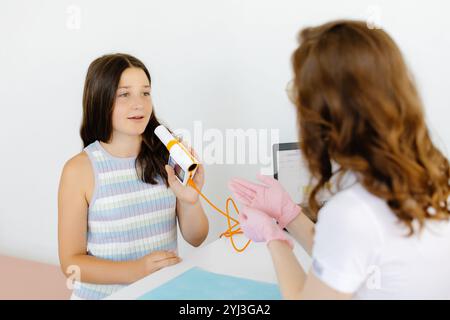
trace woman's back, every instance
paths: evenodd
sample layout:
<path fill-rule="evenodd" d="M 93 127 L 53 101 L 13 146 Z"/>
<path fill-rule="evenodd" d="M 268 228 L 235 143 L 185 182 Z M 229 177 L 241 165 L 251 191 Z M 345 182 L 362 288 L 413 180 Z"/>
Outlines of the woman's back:
<path fill-rule="evenodd" d="M 384 200 L 368 192 L 359 182 L 335 194 L 320 211 L 316 227 L 315 244 L 313 250 L 313 269 L 316 275 L 331 287 L 343 292 L 355 290 L 354 299 L 450 299 L 450 225 L 449 221 L 427 221 L 422 231 L 408 237 L 409 230 L 395 215 Z"/>

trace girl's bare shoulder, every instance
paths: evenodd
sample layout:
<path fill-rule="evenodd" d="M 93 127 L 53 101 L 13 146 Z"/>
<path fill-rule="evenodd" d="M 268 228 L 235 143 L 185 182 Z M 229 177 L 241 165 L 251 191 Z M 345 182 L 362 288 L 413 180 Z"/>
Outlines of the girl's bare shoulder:
<path fill-rule="evenodd" d="M 84 193 L 87 201 L 89 202 L 93 187 L 94 181 L 93 169 L 88 156 L 85 151 L 81 151 L 81 152 L 75 155 L 66 162 L 64 166 L 61 178 L 62 181 L 70 184 L 77 189 Z"/>
<path fill-rule="evenodd" d="M 91 169 L 91 165 L 88 156 L 85 151 L 81 151 L 81 152 L 77 154 L 68 160 L 67 161 L 64 166 L 63 172 L 66 172 L 70 174 L 70 173 L 76 175 L 82 175 L 89 174 Z"/>

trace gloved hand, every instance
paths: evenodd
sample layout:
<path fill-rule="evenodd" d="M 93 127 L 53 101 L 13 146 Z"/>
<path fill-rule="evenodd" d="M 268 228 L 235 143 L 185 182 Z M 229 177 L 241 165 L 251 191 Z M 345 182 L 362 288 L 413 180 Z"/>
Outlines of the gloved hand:
<path fill-rule="evenodd" d="M 294 203 L 289 195 L 278 181 L 268 176 L 258 175 L 257 178 L 265 185 L 256 184 L 240 178 L 233 178 L 228 185 L 231 190 L 239 201 L 246 206 L 260 210 L 265 212 L 273 218 L 277 220 L 281 228 L 285 228 L 301 211 L 300 207 Z"/>
<path fill-rule="evenodd" d="M 280 227 L 280 226 L 275 223 L 274 219 L 265 213 L 259 210 L 247 207 L 244 207 L 240 213 L 238 219 L 240 224 L 240 228 L 248 238 L 256 242 L 269 242 L 273 240 L 279 240 L 286 241 L 293 250 L 293 244 L 292 240 L 287 237 Z"/>

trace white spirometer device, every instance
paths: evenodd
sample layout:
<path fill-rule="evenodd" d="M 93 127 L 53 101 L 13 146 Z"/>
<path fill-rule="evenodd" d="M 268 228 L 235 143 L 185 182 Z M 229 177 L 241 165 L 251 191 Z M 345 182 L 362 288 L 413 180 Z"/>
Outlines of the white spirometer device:
<path fill-rule="evenodd" d="M 183 185 L 187 185 L 188 181 L 194 176 L 199 164 L 198 160 L 188 151 L 186 147 L 175 138 L 163 125 L 159 125 L 154 131 L 155 134 L 167 148 L 169 152 L 169 165 L 175 170 L 175 175 L 178 179 Z"/>

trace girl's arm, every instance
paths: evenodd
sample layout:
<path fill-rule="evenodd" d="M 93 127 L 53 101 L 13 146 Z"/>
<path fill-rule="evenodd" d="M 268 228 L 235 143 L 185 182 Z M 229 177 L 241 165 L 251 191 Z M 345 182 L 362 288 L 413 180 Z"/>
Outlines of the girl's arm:
<path fill-rule="evenodd" d="M 193 204 L 188 203 L 177 200 L 177 214 L 181 232 L 185 240 L 193 246 L 197 247 L 197 246 L 201 245 L 206 238 L 208 234 L 209 228 L 209 224 L 206 216 L 201 204 L 199 200 Z"/>
<path fill-rule="evenodd" d="M 353 294 L 339 292 L 328 286 L 319 279 L 311 272 L 307 275 L 306 275 L 291 249 L 285 241 L 273 240 L 268 243 L 268 247 L 271 255 L 276 272 L 281 293 L 284 299 L 350 299 Z"/>
<path fill-rule="evenodd" d="M 183 186 L 178 180 L 175 175 L 173 168 L 166 164 L 166 169 L 168 176 L 168 181 L 171 188 L 177 198 L 177 202 L 176 209 L 181 233 L 187 242 L 196 247 L 202 244 L 208 235 L 209 227 L 208 220 L 200 202 L 198 192 L 189 186 Z M 194 177 L 194 182 L 200 191 L 204 183 L 204 166 L 200 164 Z"/>
<path fill-rule="evenodd" d="M 65 275 L 79 281 L 100 284 L 126 284 L 131 283 L 163 267 L 177 263 L 181 260 L 172 252 L 159 251 L 146 256 L 139 260 L 122 262 L 115 262 L 94 257 L 87 254 L 87 242 L 86 237 L 88 204 L 85 189 L 87 185 L 93 185 L 93 176 L 89 160 L 86 154 L 82 152 L 67 162 L 61 176 L 58 195 L 58 227 L 59 257 L 62 270 Z"/>

